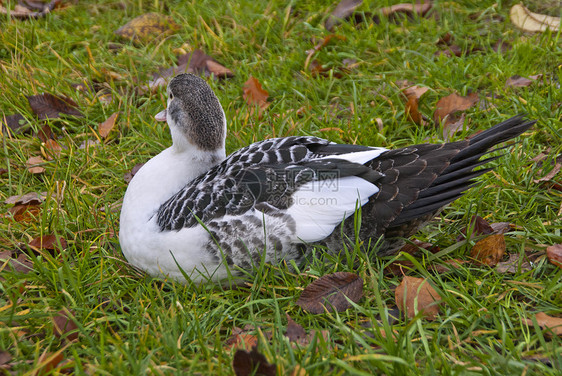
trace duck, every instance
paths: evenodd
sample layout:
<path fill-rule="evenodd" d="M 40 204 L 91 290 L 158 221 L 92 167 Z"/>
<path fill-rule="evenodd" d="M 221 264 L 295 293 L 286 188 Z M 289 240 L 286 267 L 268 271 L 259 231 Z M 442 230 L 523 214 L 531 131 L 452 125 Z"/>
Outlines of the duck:
<path fill-rule="evenodd" d="M 227 157 L 225 147 L 227 124 L 225 113 L 216 95 L 205 80 L 187 72 L 173 77 L 167 87 L 167 107 L 155 116 L 156 121 L 167 121 L 173 144 L 148 161 L 132 178 L 124 196 L 120 218 L 119 242 L 124 256 L 131 265 L 155 277 L 173 279 L 181 282 L 212 283 L 241 277 L 257 269 L 262 263 L 300 265 L 311 255 L 314 248 L 336 253 L 343 249 L 345 242 L 370 239 L 377 242 L 377 256 L 393 255 L 399 251 L 405 241 L 477 182 L 476 178 L 493 168 L 478 168 L 502 156 L 488 154 L 503 147 L 495 147 L 524 133 L 535 123 L 520 115 L 508 119 L 466 140 L 436 144 L 427 143 L 394 149 L 350 144 L 339 144 L 313 136 L 296 136 L 266 139 L 242 148 Z M 357 226 L 359 212 L 361 226 Z"/>

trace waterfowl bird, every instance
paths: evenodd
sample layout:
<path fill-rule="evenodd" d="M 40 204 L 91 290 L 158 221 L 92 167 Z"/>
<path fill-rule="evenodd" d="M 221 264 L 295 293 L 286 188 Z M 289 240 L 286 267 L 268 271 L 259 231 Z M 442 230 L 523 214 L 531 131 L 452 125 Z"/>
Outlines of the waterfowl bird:
<path fill-rule="evenodd" d="M 219 281 L 251 269 L 262 262 L 301 261 L 316 243 L 336 252 L 341 250 L 344 241 L 354 241 L 354 212 L 361 207 L 362 225 L 358 234 L 361 239 L 382 239 L 378 254 L 387 255 L 397 251 L 404 241 L 438 213 L 443 207 L 461 196 L 474 182 L 475 178 L 491 169 L 475 169 L 497 157 L 482 158 L 496 145 L 520 135 L 535 123 L 518 116 L 505 121 L 467 140 L 441 144 L 423 144 L 391 150 L 379 147 L 337 144 L 317 137 L 303 136 L 268 139 L 250 145 L 225 157 L 226 117 L 217 97 L 204 80 L 191 74 L 181 74 L 172 79 L 167 88 L 167 108 L 154 117 L 158 120 L 168 122 L 174 144 L 145 163 L 130 182 L 124 198 L 120 220 L 120 243 L 124 255 L 130 263 L 154 276 L 165 276 L 182 281 Z"/>

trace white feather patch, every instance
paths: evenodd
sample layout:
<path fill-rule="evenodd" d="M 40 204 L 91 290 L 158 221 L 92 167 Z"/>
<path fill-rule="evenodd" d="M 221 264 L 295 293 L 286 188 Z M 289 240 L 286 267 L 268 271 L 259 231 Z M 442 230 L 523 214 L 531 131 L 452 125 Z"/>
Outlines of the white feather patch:
<path fill-rule="evenodd" d="M 330 180 L 314 181 L 306 184 L 293 194 L 292 199 L 293 205 L 286 211 L 296 221 L 296 233 L 298 238 L 305 242 L 313 242 L 321 240 L 331 234 L 337 225 L 354 213 L 357 208 L 367 203 L 369 198 L 379 190 L 375 185 L 361 178 L 354 176 Z"/>
<path fill-rule="evenodd" d="M 338 155 L 334 155 L 326 156 L 319 159 L 342 159 L 347 161 L 356 163 L 363 164 L 378 157 L 379 155 L 388 150 L 389 149 L 378 147 L 373 147 L 372 150 L 350 153 Z"/>

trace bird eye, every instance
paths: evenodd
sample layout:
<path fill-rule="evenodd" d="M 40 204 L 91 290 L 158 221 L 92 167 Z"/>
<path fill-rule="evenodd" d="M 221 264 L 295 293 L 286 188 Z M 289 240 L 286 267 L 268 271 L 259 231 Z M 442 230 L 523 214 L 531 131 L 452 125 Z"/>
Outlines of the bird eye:
<path fill-rule="evenodd" d="M 172 92 L 169 93 L 169 98 L 170 100 L 173 99 L 174 96 Z"/>

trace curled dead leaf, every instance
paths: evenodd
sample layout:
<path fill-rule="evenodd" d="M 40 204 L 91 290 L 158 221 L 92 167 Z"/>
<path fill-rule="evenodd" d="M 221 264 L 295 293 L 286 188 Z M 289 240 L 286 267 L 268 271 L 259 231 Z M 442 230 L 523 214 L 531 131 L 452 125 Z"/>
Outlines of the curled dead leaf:
<path fill-rule="evenodd" d="M 363 281 L 356 273 L 342 272 L 335 273 L 323 276 L 312 283 L 305 288 L 296 303 L 298 305 L 306 311 L 317 314 L 335 310 L 339 312 L 346 310 L 351 306 L 348 299 L 355 303 L 359 301 L 363 295 Z"/>
<path fill-rule="evenodd" d="M 439 308 L 440 296 L 436 291 L 429 283 L 426 279 L 406 276 L 405 275 L 400 285 L 395 288 L 395 301 L 399 309 L 410 318 L 414 318 L 419 311 L 422 315 L 429 320 L 433 320 L 439 312 Z"/>
<path fill-rule="evenodd" d="M 48 194 L 45 192 L 39 193 L 35 192 L 31 192 L 23 195 L 17 195 L 9 197 L 3 202 L 7 204 L 20 205 L 37 205 L 41 204 Z"/>
<path fill-rule="evenodd" d="M 513 24 L 524 31 L 531 32 L 543 32 L 549 29 L 554 32 L 560 30 L 561 24 L 561 18 L 544 15 L 532 12 L 521 4 L 515 4 L 510 11 L 510 19 Z"/>
<path fill-rule="evenodd" d="M 436 107 L 434 114 L 434 120 L 437 125 L 446 118 L 452 119 L 449 121 L 454 121 L 451 115 L 458 111 L 464 111 L 468 109 L 474 105 L 479 99 L 477 93 L 471 93 L 466 96 L 460 96 L 454 93 L 442 98 L 437 102 Z"/>
<path fill-rule="evenodd" d="M 494 267 L 502 258 L 505 253 L 506 249 L 506 245 L 505 240 L 503 234 L 495 234 L 487 237 L 478 241 L 471 250 L 470 256 L 477 262 L 483 264 Z"/>
<path fill-rule="evenodd" d="M 513 253 L 509 255 L 509 259 L 503 262 L 499 262 L 496 267 L 496 271 L 501 274 L 508 273 L 514 273 L 525 272 L 533 269 L 531 265 L 527 260 L 521 259 L 525 256 L 518 253 Z"/>
<path fill-rule="evenodd" d="M 9 212 L 8 216 L 12 216 L 13 220 L 17 222 L 29 222 L 35 220 L 39 215 L 41 211 L 39 205 L 27 204 L 17 204 L 9 209 L 8 212 Z"/>
<path fill-rule="evenodd" d="M 29 96 L 27 98 L 32 110 L 40 119 L 55 118 L 59 118 L 61 113 L 78 117 L 83 117 L 83 114 L 78 110 L 78 106 L 71 98 L 57 96 L 47 93 L 37 95 Z"/>
<path fill-rule="evenodd" d="M 534 75 L 527 78 L 517 75 L 515 75 L 507 79 L 505 86 L 508 87 L 527 87 L 529 86 L 536 81 L 541 79 L 543 75 L 541 74 L 537 74 L 539 75 Z"/>
<path fill-rule="evenodd" d="M 545 332 L 548 334 L 554 334 L 562 337 L 562 318 L 550 316 L 542 312 L 538 312 L 540 313 L 535 314 L 535 318 L 539 326 L 544 329 L 549 329 Z M 524 319 L 528 325 L 533 325 L 532 319 Z"/>
<path fill-rule="evenodd" d="M 145 163 L 137 163 L 131 170 L 131 171 L 124 174 L 124 178 L 125 182 L 129 183 L 135 175 Z"/>
<path fill-rule="evenodd" d="M 562 268 L 562 244 L 556 244 L 551 246 L 547 247 L 546 251 L 548 260 L 554 265 L 560 267 L 558 268 Z"/>
<path fill-rule="evenodd" d="M 78 327 L 74 321 L 74 315 L 71 310 L 63 309 L 58 312 L 53 316 L 54 332 L 55 336 L 59 338 L 65 338 L 71 341 L 78 339 L 78 333 L 77 331 Z"/>
<path fill-rule="evenodd" d="M 346 19 L 352 15 L 356 8 L 357 8 L 362 4 L 362 0 L 342 0 L 336 7 L 329 17 L 326 19 L 325 26 L 326 30 L 332 30 L 334 26 L 338 24 L 342 19 Z"/>
<path fill-rule="evenodd" d="M 236 376 L 244 376 L 255 375 L 272 376 L 276 376 L 276 365 L 268 363 L 264 355 L 257 350 L 257 346 L 254 346 L 250 352 L 240 349 L 234 354 L 232 365 Z"/>
<path fill-rule="evenodd" d="M 251 349 L 258 345 L 258 340 L 256 336 L 248 332 L 254 331 L 254 326 L 247 326 L 243 329 L 235 326 L 232 330 L 231 336 L 225 341 L 226 349 L 230 351 L 235 348 L 238 349 L 238 348 Z"/>
<path fill-rule="evenodd" d="M 285 334 L 289 339 L 289 341 L 294 342 L 300 343 L 306 340 L 306 332 L 302 326 L 297 323 L 287 314 L 286 314 L 288 322 L 287 325 L 287 329 Z"/>
<path fill-rule="evenodd" d="M 65 239 L 61 237 L 57 237 L 52 234 L 51 235 L 41 236 L 33 239 L 29 244 L 30 247 L 37 249 L 43 249 L 51 251 L 59 249 L 63 250 L 67 248 L 67 243 Z"/>
<path fill-rule="evenodd" d="M 120 112 L 116 112 L 111 115 L 104 122 L 100 123 L 98 128 L 98 132 L 102 138 L 106 138 L 114 127 L 116 123 L 116 120 Z"/>
<path fill-rule="evenodd" d="M 270 104 L 267 100 L 269 96 L 268 92 L 263 89 L 259 81 L 255 77 L 250 77 L 244 84 L 243 97 L 248 105 L 251 106 L 251 112 L 256 106 L 258 109 L 259 116 Z"/>
<path fill-rule="evenodd" d="M 419 104 L 419 100 L 423 94 L 424 94 L 430 89 L 427 87 L 422 87 L 415 85 L 406 88 L 402 90 L 402 94 L 403 93 L 407 101 L 405 107 L 405 112 L 408 118 L 415 123 L 419 125 L 423 125 L 423 117 L 418 108 Z"/>
<path fill-rule="evenodd" d="M 40 174 L 44 172 L 45 172 L 45 168 L 41 166 L 46 162 L 40 157 L 38 156 L 34 156 L 36 157 L 31 157 L 26 161 L 26 165 L 29 172 L 33 174 Z"/>

